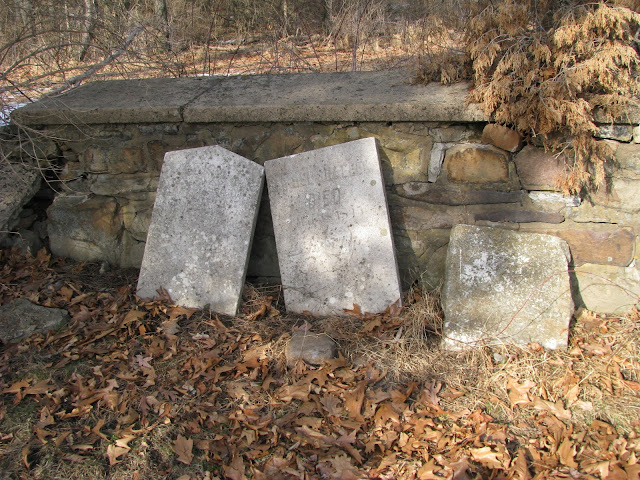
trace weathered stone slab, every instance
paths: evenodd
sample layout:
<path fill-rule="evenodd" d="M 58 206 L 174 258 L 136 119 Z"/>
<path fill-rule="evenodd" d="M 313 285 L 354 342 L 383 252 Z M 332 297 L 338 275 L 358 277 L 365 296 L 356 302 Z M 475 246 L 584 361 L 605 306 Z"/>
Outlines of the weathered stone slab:
<path fill-rule="evenodd" d="M 217 77 L 208 91 L 184 108 L 184 121 L 189 122 L 250 121 L 390 121 L 465 121 L 472 122 L 485 121 L 486 117 L 477 104 L 466 105 L 464 101 L 469 87 L 467 83 L 459 83 L 445 86 L 435 82 L 424 85 L 414 84 L 409 73 L 401 70 L 383 71 L 269 75 L 245 75 L 234 77 Z"/>
<path fill-rule="evenodd" d="M 640 147 L 637 143 L 631 144 L 622 144 L 615 142 L 608 142 L 614 151 L 616 164 L 613 169 L 612 175 L 632 179 L 640 179 Z"/>
<path fill-rule="evenodd" d="M 0 308 L 0 340 L 4 343 L 17 342 L 29 336 L 34 333 L 45 333 L 49 330 L 54 329 L 68 322 L 70 317 L 66 310 L 45 307 L 34 304 L 25 298 L 18 298 Z"/>
<path fill-rule="evenodd" d="M 212 310 L 230 315 L 235 315 L 244 281 L 253 233 L 263 186 L 264 170 L 262 166 L 218 146 L 168 152 L 165 157 L 142 263 L 137 292 L 140 297 L 153 297 L 159 288 L 165 288 L 175 303 L 191 307 L 203 307 L 208 304 Z"/>
<path fill-rule="evenodd" d="M 640 306 L 640 270 L 634 267 L 621 267 L 610 265 L 585 264 L 576 269 L 575 275 L 581 301 L 587 309 L 598 313 L 609 314 L 628 314 L 634 306 Z"/>
<path fill-rule="evenodd" d="M 599 129 L 595 136 L 599 138 L 616 140 L 624 142 L 630 142 L 633 138 L 633 127 L 630 125 L 601 125 Z"/>
<path fill-rule="evenodd" d="M 400 299 L 400 283 L 395 257 L 384 187 L 375 139 L 368 138 L 272 160 L 265 163 L 277 249 L 287 309 L 294 312 L 308 311 L 317 315 L 342 314 L 356 303 L 365 312 L 379 312 Z"/>
<path fill-rule="evenodd" d="M 537 207 L 547 211 L 560 211 L 569 208 L 576 208 L 580 206 L 582 202 L 580 196 L 570 196 L 568 197 L 558 192 L 538 191 L 532 191 L 527 195 L 533 204 Z"/>
<path fill-rule="evenodd" d="M 549 235 L 526 234 L 500 229 L 463 225 L 457 225 L 452 230 L 448 249 L 443 294 L 443 308 L 445 316 L 444 331 L 445 344 L 452 349 L 459 349 L 464 347 L 507 343 L 522 344 L 536 342 L 546 348 L 563 348 L 567 346 L 569 323 L 574 309 L 568 271 L 569 248 L 563 240 Z"/>
<path fill-rule="evenodd" d="M 16 110 L 12 114 L 12 119 L 18 123 L 51 125 L 71 123 L 76 124 L 118 123 L 173 122 L 182 120 L 182 108 L 210 87 L 212 80 L 205 78 L 153 78 L 155 79 L 101 81 L 89 83 L 59 96 L 47 98 Z"/>

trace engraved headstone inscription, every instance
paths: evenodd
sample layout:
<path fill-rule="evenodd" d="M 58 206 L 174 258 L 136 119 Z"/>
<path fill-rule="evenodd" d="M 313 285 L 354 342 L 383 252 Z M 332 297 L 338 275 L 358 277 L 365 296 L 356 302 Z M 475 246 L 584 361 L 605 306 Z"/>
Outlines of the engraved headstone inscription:
<path fill-rule="evenodd" d="M 165 155 L 139 277 L 137 295 L 144 298 L 156 296 L 159 289 L 164 288 L 176 304 L 191 307 L 203 307 L 208 305 L 213 311 L 235 316 L 244 282 L 253 234 L 264 181 L 264 167 L 219 146 L 199 148 L 169 152 Z"/>
<path fill-rule="evenodd" d="M 378 313 L 400 299 L 401 290 L 382 175 L 375 138 L 366 138 L 355 141 L 280 158 L 265 162 L 265 170 L 269 192 L 277 249 L 286 305 L 289 311 L 301 313 L 307 311 L 315 315 L 340 314 L 358 304 L 362 312 Z"/>

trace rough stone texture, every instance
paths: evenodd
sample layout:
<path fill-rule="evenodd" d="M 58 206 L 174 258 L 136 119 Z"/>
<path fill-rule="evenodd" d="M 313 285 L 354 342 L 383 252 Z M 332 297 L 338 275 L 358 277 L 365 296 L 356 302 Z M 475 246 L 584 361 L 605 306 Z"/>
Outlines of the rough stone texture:
<path fill-rule="evenodd" d="M 509 178 L 508 165 L 508 157 L 506 153 L 494 147 L 485 145 L 475 144 L 462 144 L 449 149 L 446 152 L 444 164 L 449 181 L 461 183 L 481 183 L 508 182 Z"/>
<path fill-rule="evenodd" d="M 625 314 L 630 312 L 634 306 L 640 306 L 640 271 L 634 267 L 627 268 L 605 265 L 585 264 L 576 270 L 575 276 L 581 302 L 587 309 L 598 313 L 611 314 Z"/>
<path fill-rule="evenodd" d="M 8 239 L 8 233 L 13 230 L 18 220 L 23 206 L 30 200 L 40 187 L 41 181 L 41 173 L 33 166 L 6 162 L 1 160 L 0 165 L 0 243 L 5 243 Z"/>
<path fill-rule="evenodd" d="M 430 155 L 428 171 L 428 182 L 436 182 L 440 174 L 444 160 L 446 151 L 449 147 L 450 148 L 456 144 L 454 143 L 446 143 L 438 142 L 433 145 Z"/>
<path fill-rule="evenodd" d="M 235 316 L 244 282 L 251 243 L 261 196 L 264 174 L 263 167 L 218 146 L 214 146 L 167 153 L 161 175 L 140 273 L 137 292 L 139 297 L 153 297 L 159 288 L 165 288 L 175 303 L 191 307 L 203 307 L 208 304 L 212 310 Z"/>
<path fill-rule="evenodd" d="M 182 120 L 182 108 L 196 98 L 211 86 L 212 80 L 207 78 L 156 78 L 154 79 L 102 81 L 89 83 L 62 95 L 48 98 L 13 111 L 11 117 L 19 123 L 51 125 L 74 123 L 78 124 L 156 122 L 172 122 Z"/>
<path fill-rule="evenodd" d="M 614 149 L 617 168 L 613 169 L 612 175 L 632 179 L 640 179 L 640 145 L 636 144 L 628 144 L 613 142 L 607 142 Z"/>
<path fill-rule="evenodd" d="M 437 185 L 421 182 L 411 182 L 397 186 L 394 190 L 397 194 L 403 197 L 410 199 L 418 200 L 433 204 L 450 205 L 490 204 L 507 203 L 520 203 L 523 199 L 523 191 L 506 192 L 491 190 L 476 190 L 455 188 L 451 186 Z"/>
<path fill-rule="evenodd" d="M 611 207 L 625 212 L 636 213 L 640 213 L 640 179 L 633 179 L 614 177 L 609 180 L 610 186 L 602 189 L 591 197 L 595 205 L 599 205 Z"/>
<path fill-rule="evenodd" d="M 325 334 L 320 334 L 305 332 L 295 332 L 292 336 L 287 346 L 285 354 L 288 365 L 293 365 L 297 360 L 302 360 L 312 365 L 321 365 L 326 361 L 338 357 L 338 348 L 336 343 L 332 338 Z"/>
<path fill-rule="evenodd" d="M 481 213 L 474 215 L 475 220 L 479 221 L 483 220 L 493 222 L 531 223 L 538 222 L 554 224 L 558 224 L 564 222 L 565 218 L 562 214 L 556 213 L 549 213 L 536 211 L 516 210 L 501 210 L 491 212 Z"/>
<path fill-rule="evenodd" d="M 481 121 L 486 118 L 477 105 L 466 106 L 463 100 L 469 85 L 463 83 L 447 86 L 431 83 L 427 85 L 412 84 L 410 74 L 404 70 L 374 72 L 344 72 L 302 75 L 262 75 L 221 78 L 205 93 L 185 108 L 185 122 L 215 122 L 223 118 L 227 121 L 332 121 L 387 121 L 390 117 L 398 121 L 446 121 L 452 118 L 458 118 L 462 121 Z M 275 101 L 278 105 L 278 110 L 272 109 Z"/>
<path fill-rule="evenodd" d="M 471 208 L 464 206 L 459 206 L 417 205 L 401 205 L 393 204 L 390 208 L 390 214 L 393 225 L 401 225 L 404 229 L 416 231 L 432 229 L 449 228 L 461 223 L 470 224 L 474 223 L 474 213 Z"/>
<path fill-rule="evenodd" d="M 605 125 L 599 127 L 599 132 L 595 135 L 599 138 L 617 140 L 623 142 L 630 142 L 633 138 L 633 127 L 629 125 Z"/>
<path fill-rule="evenodd" d="M 453 349 L 489 344 L 526 344 L 534 341 L 549 349 L 566 348 L 568 341 L 568 330 L 573 308 L 568 270 L 569 249 L 566 243 L 559 238 L 547 235 L 525 234 L 499 229 L 462 225 L 452 228 L 448 250 L 443 297 L 445 320 L 443 333 L 446 345 Z"/>
<path fill-rule="evenodd" d="M 400 299 L 400 285 L 383 183 L 375 139 L 368 138 L 335 146 L 272 160 L 265 163 L 277 249 L 287 309 L 294 312 L 308 311 L 315 315 L 342 314 L 356 303 L 363 311 L 375 313 L 382 311 Z"/>
<path fill-rule="evenodd" d="M 520 228 L 527 231 L 552 235 L 562 238 L 568 243 L 572 256 L 572 265 L 580 266 L 586 263 L 593 263 L 626 267 L 633 261 L 634 254 L 635 234 L 631 228 L 620 228 L 613 226 L 602 225 L 594 226 L 588 229 L 580 225 L 575 225 L 562 228 L 555 226 L 528 225 L 522 224 Z"/>
<path fill-rule="evenodd" d="M 27 299 L 23 298 L 18 298 L 0 308 L 0 340 L 4 343 L 10 343 L 17 342 L 35 333 L 43 333 L 67 323 L 70 317 L 66 310 L 44 307 L 34 304 Z"/>
<path fill-rule="evenodd" d="M 577 196 L 570 196 L 568 197 L 558 192 L 535 191 L 528 193 L 527 196 L 535 206 L 545 211 L 559 212 L 567 208 L 575 208 L 581 206 L 581 199 Z"/>
<path fill-rule="evenodd" d="M 110 263 L 119 264 L 119 239 L 121 232 L 121 226 L 118 215 L 118 205 L 114 199 L 98 197 L 90 195 L 62 195 L 57 197 L 47 211 L 48 219 L 49 246 L 53 254 L 82 261 L 106 260 Z"/>
<path fill-rule="evenodd" d="M 515 157 L 516 170 L 523 187 L 528 190 L 548 190 L 553 191 L 557 189 L 557 185 L 565 176 L 564 162 L 560 159 L 557 159 L 551 154 L 545 152 L 544 149 L 528 145 L 527 144 Z"/>
<path fill-rule="evenodd" d="M 404 252 L 397 259 L 403 284 L 403 289 L 408 290 L 417 280 L 421 286 L 433 291 L 441 286 L 444 278 L 445 263 L 450 231 L 446 229 L 426 229 L 421 231 L 409 230 L 395 232 L 394 239 L 395 245 L 398 252 Z"/>
<path fill-rule="evenodd" d="M 522 138 L 520 134 L 514 130 L 502 125 L 494 124 L 487 124 L 483 130 L 482 139 L 485 142 L 512 153 L 518 151 L 522 146 Z"/>
<path fill-rule="evenodd" d="M 465 105 L 465 96 L 469 86 L 463 83 L 446 86 L 435 83 L 424 85 L 413 85 L 410 72 L 401 70 L 396 71 L 344 72 L 313 74 L 256 75 L 227 77 L 127 80 L 91 83 L 63 95 L 25 106 L 12 112 L 12 118 L 19 123 L 49 125 L 75 123 L 91 124 L 108 123 L 210 122 L 345 121 L 447 121 L 470 122 L 484 121 L 486 117 L 478 105 Z"/>

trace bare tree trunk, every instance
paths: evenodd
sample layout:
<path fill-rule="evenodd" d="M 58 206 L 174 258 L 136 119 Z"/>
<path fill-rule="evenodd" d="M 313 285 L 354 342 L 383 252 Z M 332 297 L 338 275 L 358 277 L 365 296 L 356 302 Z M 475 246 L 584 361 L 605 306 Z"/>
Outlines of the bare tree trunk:
<path fill-rule="evenodd" d="M 282 2 L 283 24 L 283 37 L 287 38 L 288 34 L 289 12 L 287 1 L 288 0 L 283 0 Z"/>
<path fill-rule="evenodd" d="M 78 57 L 79 61 L 83 61 L 85 58 L 90 46 L 92 39 L 93 41 L 95 27 L 97 22 L 97 6 L 95 0 L 84 0 L 85 10 L 83 34 L 81 42 L 81 50 Z"/>
<path fill-rule="evenodd" d="M 25 31 L 31 32 L 31 35 L 35 35 L 36 31 L 36 27 L 35 8 L 32 0 L 17 0 L 18 7 L 19 21 L 23 24 Z"/>
<path fill-rule="evenodd" d="M 164 47 L 168 52 L 172 50 L 170 39 L 169 19 L 168 16 L 167 0 L 154 0 L 153 4 L 154 10 L 154 16 L 158 25 L 159 30 L 166 39 Z"/>

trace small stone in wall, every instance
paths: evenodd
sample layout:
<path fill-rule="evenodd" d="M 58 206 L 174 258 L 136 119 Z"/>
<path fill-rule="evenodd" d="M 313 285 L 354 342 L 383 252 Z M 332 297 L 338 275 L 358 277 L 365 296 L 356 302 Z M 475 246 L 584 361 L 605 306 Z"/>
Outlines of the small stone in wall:
<path fill-rule="evenodd" d="M 509 178 L 508 169 L 508 157 L 505 152 L 492 146 L 477 144 L 461 144 L 447 150 L 445 157 L 445 166 L 449 182 L 464 183 L 483 183 L 508 182 Z"/>
<path fill-rule="evenodd" d="M 298 360 L 302 360 L 312 365 L 319 365 L 338 356 L 338 348 L 336 343 L 332 338 L 325 334 L 320 334 L 305 332 L 297 332 L 292 335 L 286 350 L 287 365 L 293 365 Z"/>
<path fill-rule="evenodd" d="M 579 207 L 581 204 L 581 198 L 578 196 L 570 196 L 568 197 L 558 192 L 532 191 L 527 195 L 533 204 L 545 210 L 549 210 L 558 211 L 568 207 Z"/>
<path fill-rule="evenodd" d="M 576 269 L 575 275 L 579 292 L 579 299 L 587 309 L 597 313 L 608 314 L 626 314 L 631 312 L 634 306 L 640 306 L 640 271 L 635 267 L 622 267 L 611 265 L 586 264 Z"/>
<path fill-rule="evenodd" d="M 556 236 L 522 233 L 497 228 L 457 225 L 452 229 L 447 255 L 442 301 L 445 318 L 443 333 L 445 346 L 456 350 L 475 346 L 509 344 L 525 345 L 529 343 L 537 343 L 549 349 L 567 348 L 569 323 L 574 312 L 568 271 L 569 249 L 567 243 Z"/>
<path fill-rule="evenodd" d="M 564 157 L 557 158 L 553 155 L 544 151 L 545 150 L 527 144 L 515 157 L 516 170 L 523 188 L 527 190 L 532 190 L 553 191 L 557 190 L 559 184 L 565 177 L 565 168 Z"/>
<path fill-rule="evenodd" d="M 616 140 L 624 142 L 630 142 L 633 138 L 633 127 L 626 125 L 604 125 L 599 127 L 599 131 L 596 135 L 597 138 L 608 139 Z"/>
<path fill-rule="evenodd" d="M 4 343 L 17 342 L 35 333 L 45 333 L 50 330 L 65 324 L 69 321 L 70 317 L 66 310 L 45 307 L 34 304 L 25 298 L 18 298 L 0 308 L 0 340 Z"/>
<path fill-rule="evenodd" d="M 503 125 L 495 124 L 487 124 L 483 130 L 482 141 L 512 153 L 522 149 L 522 136 L 516 131 Z"/>

